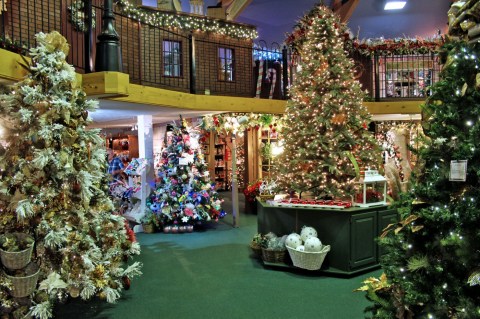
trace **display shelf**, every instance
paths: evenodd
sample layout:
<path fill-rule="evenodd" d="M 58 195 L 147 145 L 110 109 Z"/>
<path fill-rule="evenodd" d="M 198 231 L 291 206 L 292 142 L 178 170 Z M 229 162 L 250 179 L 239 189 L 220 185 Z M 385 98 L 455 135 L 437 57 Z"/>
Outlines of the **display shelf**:
<path fill-rule="evenodd" d="M 264 261 L 262 260 L 263 265 L 267 267 L 277 268 L 287 270 L 306 272 L 309 274 L 328 275 L 350 276 L 354 276 L 363 273 L 375 270 L 382 267 L 378 264 L 367 267 L 363 267 L 362 269 L 350 271 L 346 271 L 333 267 L 325 266 L 325 262 L 322 266 L 320 270 L 308 270 L 293 266 L 293 264 L 289 263 L 277 263 Z"/>
<path fill-rule="evenodd" d="M 299 233 L 305 224 L 316 229 L 323 244 L 331 246 L 331 251 L 327 254 L 321 269 L 326 273 L 346 275 L 352 275 L 372 269 L 378 268 L 380 256 L 385 252 L 378 245 L 376 240 L 386 226 L 397 221 L 398 217 L 396 210 L 390 208 L 386 205 L 371 207 L 353 207 L 341 209 L 331 208 L 282 207 L 269 205 L 268 203 L 257 201 L 257 210 L 258 232 L 264 234 L 272 232 L 279 236 L 294 232 Z"/>
<path fill-rule="evenodd" d="M 214 146 L 212 151 L 213 155 L 214 164 L 213 171 L 213 178 L 216 183 L 216 188 L 220 191 L 229 189 L 229 181 L 228 177 L 229 171 L 229 157 L 228 140 L 226 136 L 224 135 L 215 134 L 214 139 Z"/>

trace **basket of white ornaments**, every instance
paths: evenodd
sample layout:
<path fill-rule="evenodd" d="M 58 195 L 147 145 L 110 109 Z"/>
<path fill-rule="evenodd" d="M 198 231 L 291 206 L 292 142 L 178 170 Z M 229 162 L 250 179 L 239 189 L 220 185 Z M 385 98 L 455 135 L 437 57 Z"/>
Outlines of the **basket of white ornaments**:
<path fill-rule="evenodd" d="M 330 245 L 323 245 L 318 237 L 317 232 L 313 227 L 304 226 L 302 229 L 300 234 L 293 233 L 288 236 L 285 243 L 294 266 L 304 269 L 311 270 L 316 270 L 320 269 L 325 258 L 330 249 Z"/>

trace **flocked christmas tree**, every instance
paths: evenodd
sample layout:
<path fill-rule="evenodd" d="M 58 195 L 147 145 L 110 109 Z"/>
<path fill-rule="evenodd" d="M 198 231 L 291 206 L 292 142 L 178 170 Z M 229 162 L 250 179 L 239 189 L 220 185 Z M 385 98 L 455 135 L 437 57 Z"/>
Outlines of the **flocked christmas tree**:
<path fill-rule="evenodd" d="M 29 73 L 24 80 L 14 85 L 9 94 L 0 95 L 0 112 L 5 132 L 6 148 L 0 152 L 0 224 L 1 246 L 3 250 L 12 248 L 12 237 L 7 234 L 15 232 L 31 235 L 36 241 L 32 261 L 40 267 L 41 273 L 38 286 L 29 297 L 30 301 L 25 304 L 25 298 L 13 298 L 10 292 L 11 283 L 4 275 L 0 275 L 1 313 L 16 312 L 16 316 L 29 311 L 37 318 L 51 318 L 53 304 L 69 297 L 88 299 L 96 296 L 114 303 L 120 296 L 121 290 L 129 285 L 129 277 L 140 274 L 140 264 L 136 262 L 129 266 L 125 262 L 129 256 L 140 253 L 139 245 L 124 218 L 113 213 L 113 205 L 107 194 L 106 159 L 105 147 L 98 130 L 86 130 L 86 125 L 91 122 L 87 114 L 96 108 L 97 102 L 86 99 L 85 93 L 77 86 L 74 68 L 64 61 L 69 49 L 65 39 L 56 31 L 48 34 L 39 33 L 36 37 L 38 46 L 30 50 L 31 63 L 27 66 Z M 25 275 L 22 270 L 10 271 L 4 267 L 7 275 Z"/>
<path fill-rule="evenodd" d="M 387 252 L 381 263 L 387 275 L 378 280 L 371 279 L 364 288 L 374 304 L 368 309 L 378 318 L 480 318 L 480 234 L 478 228 L 480 224 L 480 112 L 480 77 L 479 66 L 480 46 L 463 43 L 445 44 L 440 55 L 444 60 L 440 80 L 431 89 L 431 94 L 422 107 L 422 125 L 426 136 L 418 155 L 422 166 L 414 188 L 414 194 L 403 201 L 399 213 L 402 221 L 386 230 L 382 242 Z"/>
<path fill-rule="evenodd" d="M 215 184 L 211 182 L 206 164 L 198 142 L 200 132 L 195 128 L 189 126 L 186 121 L 180 118 L 179 124 L 173 123 L 170 137 L 165 140 L 165 146 L 162 153 L 158 169 L 158 181 L 156 190 L 150 198 L 149 207 L 155 213 L 162 227 L 173 226 L 199 226 L 211 220 L 217 220 L 226 214 L 221 207 L 222 201 L 215 190 Z M 172 231 L 178 231 L 175 227 Z"/>
<path fill-rule="evenodd" d="M 319 5 L 301 20 L 294 34 L 298 37 L 291 43 L 302 59 L 297 68 L 296 78 L 291 88 L 291 98 L 288 102 L 283 127 L 284 151 L 279 160 L 280 182 L 283 188 L 300 192 L 310 190 L 321 196 L 347 197 L 353 193 L 353 180 L 358 174 L 355 166 L 375 168 L 379 155 L 374 137 L 366 130 L 370 120 L 369 113 L 362 104 L 363 93 L 358 82 L 354 78 L 352 60 L 346 56 L 343 38 L 346 33 L 345 26 L 339 22 L 339 18 L 326 7 Z"/>

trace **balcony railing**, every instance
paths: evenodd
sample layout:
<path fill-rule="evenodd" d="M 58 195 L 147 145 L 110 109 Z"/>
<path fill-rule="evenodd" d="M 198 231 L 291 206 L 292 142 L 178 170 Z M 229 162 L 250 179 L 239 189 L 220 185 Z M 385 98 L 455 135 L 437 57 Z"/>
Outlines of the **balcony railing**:
<path fill-rule="evenodd" d="M 256 44 L 249 40 L 242 40 L 200 32 L 183 32 L 179 30 L 167 29 L 139 21 L 127 16 L 116 10 L 114 24 L 120 39 L 123 72 L 129 74 L 132 83 L 198 94 L 203 94 L 280 99 L 288 99 L 288 87 L 295 79 L 296 62 L 291 52 L 275 43 L 270 46 L 261 41 Z M 0 45 L 10 49 L 16 49 L 20 53 L 35 45 L 34 35 L 39 32 L 48 32 L 56 30 L 66 37 L 71 47 L 67 60 L 80 73 L 94 72 L 95 40 L 101 31 L 103 6 L 103 0 L 82 1 L 76 0 L 48 0 L 44 1 L 10 0 L 6 3 L 7 10 L 0 13 Z M 356 61 L 356 76 L 370 95 L 370 99 L 378 101 L 386 99 L 422 99 L 429 94 L 427 87 L 437 81 L 440 68 L 433 53 L 424 54 L 368 56 L 358 54 L 351 57 Z M 232 55 L 227 60 L 221 57 L 225 52 Z M 90 25 L 88 18 L 89 14 L 93 20 Z"/>

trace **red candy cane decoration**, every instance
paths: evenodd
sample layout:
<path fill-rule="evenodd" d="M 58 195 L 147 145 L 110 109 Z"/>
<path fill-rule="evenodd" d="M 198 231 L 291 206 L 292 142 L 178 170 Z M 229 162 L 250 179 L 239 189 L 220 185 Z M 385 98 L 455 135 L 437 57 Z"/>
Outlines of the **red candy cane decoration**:
<path fill-rule="evenodd" d="M 259 71 L 257 80 L 256 93 L 256 98 L 260 98 L 262 82 L 264 64 L 262 59 L 260 59 L 259 62 Z"/>
<path fill-rule="evenodd" d="M 276 69 L 272 68 L 269 68 L 268 70 L 268 74 L 272 76 L 271 82 L 271 86 L 269 94 L 269 99 L 272 99 L 275 88 L 277 78 L 276 73 Z"/>

